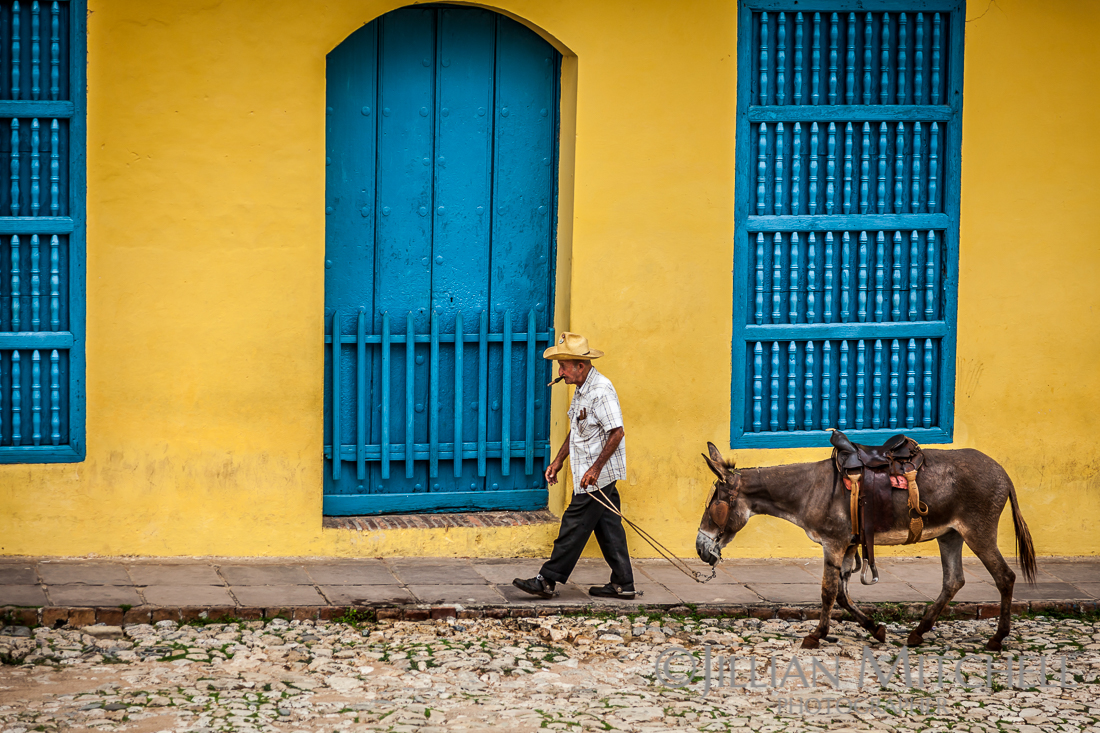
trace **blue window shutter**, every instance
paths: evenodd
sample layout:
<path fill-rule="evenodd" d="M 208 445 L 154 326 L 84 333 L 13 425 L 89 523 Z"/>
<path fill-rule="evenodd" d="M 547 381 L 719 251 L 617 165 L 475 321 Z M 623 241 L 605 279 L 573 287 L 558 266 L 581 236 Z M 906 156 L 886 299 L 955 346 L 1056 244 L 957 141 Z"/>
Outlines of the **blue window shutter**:
<path fill-rule="evenodd" d="M 791 447 L 828 445 L 828 428 L 838 428 L 867 443 L 902 431 L 924 443 L 949 442 L 952 438 L 958 268 L 959 189 L 964 2 L 875 3 L 821 2 L 805 8 L 788 1 L 757 0 L 739 5 L 738 80 L 731 447 Z"/>
<path fill-rule="evenodd" d="M 83 0 L 4 1 L 0 3 L 0 149 L 0 168 L 5 172 L 0 187 L 0 463 L 75 462 L 85 457 L 84 325 L 85 321 L 85 115 L 86 7 Z"/>

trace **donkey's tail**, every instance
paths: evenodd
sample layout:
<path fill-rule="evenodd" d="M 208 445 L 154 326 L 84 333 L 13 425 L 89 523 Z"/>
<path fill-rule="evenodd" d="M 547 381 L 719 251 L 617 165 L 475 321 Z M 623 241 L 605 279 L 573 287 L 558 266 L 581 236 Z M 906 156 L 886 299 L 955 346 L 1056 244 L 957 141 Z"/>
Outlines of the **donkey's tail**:
<path fill-rule="evenodd" d="M 1037 568 L 1035 552 L 1030 532 L 1021 512 L 1014 487 L 1010 481 L 1009 491 L 1017 549 L 1017 561 L 1028 584 L 1035 584 L 1035 577 Z"/>

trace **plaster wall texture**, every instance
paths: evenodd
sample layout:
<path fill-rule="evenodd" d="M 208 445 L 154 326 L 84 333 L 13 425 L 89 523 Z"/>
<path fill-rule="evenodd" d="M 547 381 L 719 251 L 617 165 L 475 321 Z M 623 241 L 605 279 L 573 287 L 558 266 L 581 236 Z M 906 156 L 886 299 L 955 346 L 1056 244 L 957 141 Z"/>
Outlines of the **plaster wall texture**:
<path fill-rule="evenodd" d="M 322 455 L 325 55 L 352 32 L 398 4 L 373 0 L 227 2 L 92 0 L 89 6 L 87 460 L 81 464 L 0 466 L 0 554 L 280 555 L 546 555 L 557 526 L 385 531 L 321 530 Z M 698 455 L 708 441 L 729 445 L 737 5 L 726 0 L 660 1 L 508 0 L 494 7 L 540 31 L 564 53 L 557 329 L 582 332 L 609 355 L 598 365 L 616 384 L 627 420 L 629 476 L 621 490 L 626 514 L 682 555 L 690 555 L 711 478 Z M 976 447 L 1002 462 L 1013 478 L 1039 554 L 1100 554 L 1100 451 L 1095 440 L 1100 376 L 1097 210 L 1100 199 L 1100 142 L 1086 131 L 1099 129 L 1100 6 L 1070 1 L 1000 0 L 968 9 L 963 116 L 961 245 L 955 447 Z M 763 517 L 752 519 L 727 556 L 812 556 L 818 549 L 794 526 Z M 739 466 L 825 459 L 827 449 L 737 451 Z M 567 392 L 555 387 L 554 443 L 564 437 Z M 571 482 L 551 488 L 551 509 L 562 512 Z M 1013 551 L 1011 520 L 1004 514 L 1001 547 Z M 883 552 L 930 555 L 933 546 Z M 649 556 L 649 548 L 631 535 L 632 552 Z"/>

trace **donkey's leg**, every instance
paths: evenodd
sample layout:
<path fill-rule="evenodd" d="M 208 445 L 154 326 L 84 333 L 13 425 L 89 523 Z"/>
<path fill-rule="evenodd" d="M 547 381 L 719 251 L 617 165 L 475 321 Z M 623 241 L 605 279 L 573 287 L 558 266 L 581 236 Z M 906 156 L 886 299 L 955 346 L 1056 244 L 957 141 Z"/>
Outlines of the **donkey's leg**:
<path fill-rule="evenodd" d="M 822 604 L 819 623 L 815 630 L 805 637 L 802 643 L 802 648 L 809 649 L 818 648 L 821 639 L 826 636 L 830 623 L 831 611 L 838 594 L 841 583 L 840 577 L 842 564 L 845 556 L 845 547 L 839 546 L 823 545 L 824 551 L 824 567 L 821 590 Z"/>
<path fill-rule="evenodd" d="M 837 603 L 845 610 L 852 614 L 860 625 L 870 633 L 878 642 L 885 642 L 886 630 L 885 625 L 878 625 L 852 603 L 847 594 L 847 586 L 854 569 L 857 550 L 857 546 L 853 545 L 848 547 L 844 557 L 841 574 L 840 584 L 837 597 Z"/>
<path fill-rule="evenodd" d="M 963 538 L 957 531 L 951 530 L 938 538 L 943 574 L 943 585 L 939 596 L 926 612 L 917 626 L 908 637 L 907 645 L 912 647 L 920 645 L 923 641 L 923 635 L 931 629 L 945 607 L 963 586 L 965 582 L 962 561 Z"/>
<path fill-rule="evenodd" d="M 967 544 L 982 562 L 993 578 L 1000 594 L 1000 612 L 997 630 L 985 646 L 988 651 L 1002 651 L 1002 641 L 1009 635 L 1011 619 L 1011 607 L 1015 576 L 1015 572 L 1010 568 L 997 547 L 995 531 L 992 536 L 985 535 L 978 538 L 968 537 Z"/>

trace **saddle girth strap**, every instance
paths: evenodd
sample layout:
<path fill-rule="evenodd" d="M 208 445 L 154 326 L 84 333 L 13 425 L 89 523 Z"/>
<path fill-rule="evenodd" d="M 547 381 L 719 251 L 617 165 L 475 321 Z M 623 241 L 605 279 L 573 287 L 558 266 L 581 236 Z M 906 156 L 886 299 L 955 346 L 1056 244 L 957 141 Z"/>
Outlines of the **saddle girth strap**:
<path fill-rule="evenodd" d="M 861 474 L 856 473 L 849 476 L 851 488 L 850 495 L 850 514 L 852 526 L 852 537 L 857 539 L 860 535 L 859 508 L 860 504 L 861 480 Z"/>
<path fill-rule="evenodd" d="M 928 513 L 927 505 L 920 500 L 917 482 L 917 471 L 913 469 L 904 473 L 907 482 L 909 518 L 909 534 L 904 544 L 912 544 L 920 541 L 924 526 L 922 517 Z"/>
<path fill-rule="evenodd" d="M 874 533 L 877 520 L 876 511 L 881 511 L 881 507 L 876 506 L 877 500 L 876 496 L 881 493 L 884 484 L 889 487 L 889 475 L 884 471 L 877 471 L 864 467 L 861 478 L 861 495 L 859 499 L 859 509 L 860 525 L 859 540 L 862 546 L 862 552 L 865 565 L 864 571 L 861 575 L 861 583 L 868 585 L 878 582 L 878 575 L 874 555 Z"/>

